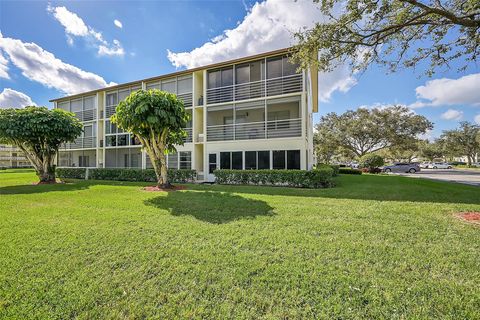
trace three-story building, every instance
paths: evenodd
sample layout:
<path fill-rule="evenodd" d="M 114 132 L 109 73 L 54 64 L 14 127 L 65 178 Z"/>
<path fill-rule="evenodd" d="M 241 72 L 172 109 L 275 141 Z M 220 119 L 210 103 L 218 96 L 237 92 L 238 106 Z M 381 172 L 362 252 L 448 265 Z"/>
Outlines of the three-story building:
<path fill-rule="evenodd" d="M 188 135 L 183 146 L 178 146 L 177 153 L 167 155 L 168 168 L 187 169 L 196 169 L 199 180 L 213 180 L 213 169 L 310 169 L 313 164 L 313 115 L 318 109 L 318 73 L 315 69 L 299 71 L 297 66 L 292 64 L 287 57 L 288 49 L 275 51 L 174 73 L 83 93 L 53 100 L 55 107 L 73 112 L 84 123 L 84 132 L 76 141 L 65 145 L 58 155 L 58 167 L 151 168 L 150 160 L 134 136 L 116 127 L 110 120 L 117 104 L 135 90 L 144 89 L 159 89 L 174 93 L 182 100 L 191 119 L 186 128 Z"/>

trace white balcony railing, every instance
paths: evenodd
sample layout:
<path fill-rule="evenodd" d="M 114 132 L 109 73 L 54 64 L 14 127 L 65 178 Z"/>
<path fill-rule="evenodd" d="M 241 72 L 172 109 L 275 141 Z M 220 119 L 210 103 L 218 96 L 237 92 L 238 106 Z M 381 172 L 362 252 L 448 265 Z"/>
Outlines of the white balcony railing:
<path fill-rule="evenodd" d="M 115 113 L 116 105 L 112 106 L 106 106 L 105 109 L 105 118 L 107 119 L 109 118 Z"/>
<path fill-rule="evenodd" d="M 21 161 L 25 161 L 27 160 L 26 157 L 20 156 L 0 156 L 0 160 L 6 160 Z"/>
<path fill-rule="evenodd" d="M 75 117 L 79 119 L 81 121 L 91 121 L 96 119 L 96 109 L 89 109 L 91 110 L 86 110 L 74 112 L 75 113 Z"/>
<path fill-rule="evenodd" d="M 211 88 L 207 90 L 207 104 L 212 104 L 225 102 L 236 101 L 271 96 L 286 94 L 290 93 L 301 92 L 303 88 L 302 74 L 296 74 L 288 76 L 256 81 L 252 82 L 215 88 Z"/>
<path fill-rule="evenodd" d="M 193 98 L 192 93 L 187 93 L 183 94 L 178 94 L 177 97 L 181 100 L 183 101 L 184 105 L 185 108 L 194 106 L 193 105 Z"/>
<path fill-rule="evenodd" d="M 73 142 L 67 143 L 62 146 L 63 148 L 68 149 L 78 149 L 91 148 L 95 148 L 96 146 L 96 137 L 86 137 L 82 138 L 78 138 Z"/>
<path fill-rule="evenodd" d="M 264 122 L 265 121 L 260 122 L 246 123 L 223 125 L 207 126 L 207 141 L 245 140 L 278 138 L 291 137 L 297 137 L 301 136 L 301 131 L 302 127 L 300 118 L 296 119 L 276 120 Z"/>
<path fill-rule="evenodd" d="M 191 143 L 192 141 L 192 128 L 184 128 L 184 129 L 187 133 L 187 137 L 186 137 L 183 139 L 185 143 Z"/>

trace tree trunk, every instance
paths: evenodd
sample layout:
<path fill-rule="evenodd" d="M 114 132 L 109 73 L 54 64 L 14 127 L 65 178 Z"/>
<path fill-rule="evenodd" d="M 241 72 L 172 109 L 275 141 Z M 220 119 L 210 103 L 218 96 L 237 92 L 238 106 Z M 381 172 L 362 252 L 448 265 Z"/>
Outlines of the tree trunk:
<path fill-rule="evenodd" d="M 35 166 L 37 176 L 38 176 L 40 185 L 41 184 L 49 184 L 56 183 L 55 167 L 50 160 L 51 159 L 45 159 L 42 164 L 42 166 Z"/>
<path fill-rule="evenodd" d="M 155 172 L 157 180 L 157 186 L 160 188 L 172 188 L 172 186 L 168 180 L 167 168 L 166 163 L 166 158 L 165 154 L 161 153 L 157 158 L 157 156 L 154 151 L 149 152 L 148 148 L 147 151 L 151 160 L 153 168 Z"/>
<path fill-rule="evenodd" d="M 471 162 L 472 163 L 470 155 L 467 155 L 467 162 L 468 166 L 471 166 Z"/>

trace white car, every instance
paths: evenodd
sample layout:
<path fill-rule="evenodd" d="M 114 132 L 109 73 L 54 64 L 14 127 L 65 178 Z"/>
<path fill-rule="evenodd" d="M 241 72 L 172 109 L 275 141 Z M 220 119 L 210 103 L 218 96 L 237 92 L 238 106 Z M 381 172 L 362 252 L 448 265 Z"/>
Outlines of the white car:
<path fill-rule="evenodd" d="M 431 162 L 423 162 L 419 164 L 419 167 L 423 169 L 428 168 L 429 168 L 429 167 L 431 164 Z"/>
<path fill-rule="evenodd" d="M 428 168 L 435 169 L 452 169 L 452 166 L 447 163 L 441 162 L 434 162 L 429 164 Z"/>

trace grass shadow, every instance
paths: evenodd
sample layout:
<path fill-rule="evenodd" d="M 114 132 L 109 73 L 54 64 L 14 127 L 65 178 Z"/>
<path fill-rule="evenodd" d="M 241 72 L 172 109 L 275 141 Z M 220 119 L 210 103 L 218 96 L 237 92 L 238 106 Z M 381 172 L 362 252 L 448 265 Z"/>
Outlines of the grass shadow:
<path fill-rule="evenodd" d="M 33 194 L 63 191 L 84 190 L 89 188 L 90 184 L 84 183 L 59 183 L 55 184 L 51 184 L 37 185 L 33 184 L 25 185 L 17 185 L 0 187 L 0 195 L 5 195 L 12 194 L 10 195 L 27 194 Z"/>
<path fill-rule="evenodd" d="M 274 216 L 275 214 L 272 207 L 265 202 L 260 200 L 252 199 L 247 198 L 227 192 L 209 191 L 187 191 L 168 192 L 166 196 L 160 196 L 150 199 L 144 201 L 145 205 L 152 206 L 161 209 L 168 210 L 173 216 L 192 216 L 199 220 L 214 224 L 222 224 L 241 219 L 254 219 L 259 216 Z"/>

